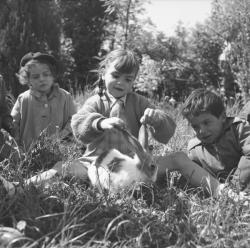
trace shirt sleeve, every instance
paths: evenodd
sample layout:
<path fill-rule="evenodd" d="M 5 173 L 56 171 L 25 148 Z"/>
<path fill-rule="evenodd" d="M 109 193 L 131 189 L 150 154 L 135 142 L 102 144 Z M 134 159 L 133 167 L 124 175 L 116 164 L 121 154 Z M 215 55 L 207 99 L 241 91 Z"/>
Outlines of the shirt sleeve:
<path fill-rule="evenodd" d="M 69 94 L 67 94 L 66 97 L 66 102 L 64 110 L 64 121 L 62 129 L 60 133 L 61 136 L 64 137 L 68 136 L 68 135 L 72 134 L 71 123 L 72 116 L 76 113 L 76 108 L 73 100 L 71 95 Z"/>
<path fill-rule="evenodd" d="M 249 185 L 250 181 L 250 126 L 248 122 L 244 121 L 239 124 L 236 129 L 239 139 L 239 145 L 241 148 L 242 155 L 237 168 L 234 174 L 234 181 L 235 179 L 238 185 L 239 182 L 239 186 L 241 190 L 243 190 Z"/>
<path fill-rule="evenodd" d="M 101 100 L 99 96 L 95 95 L 87 100 L 77 113 L 72 116 L 71 125 L 73 132 L 74 136 L 79 140 L 85 144 L 85 145 L 91 143 L 95 139 L 99 137 L 103 132 L 99 130 L 98 131 L 97 124 L 100 119 L 101 119 L 105 118 L 101 112 Z"/>
<path fill-rule="evenodd" d="M 22 100 L 20 96 L 19 96 L 16 101 L 11 112 L 11 115 L 13 119 L 13 136 L 18 143 L 20 140 L 20 128 L 21 114 L 21 110 Z"/>
<path fill-rule="evenodd" d="M 150 128 L 150 130 L 154 139 L 161 143 L 162 143 L 166 144 L 174 134 L 176 127 L 176 125 L 174 121 L 167 113 L 160 109 L 156 108 L 156 106 L 150 103 L 146 98 L 140 96 L 141 106 L 143 110 L 142 117 L 146 108 L 151 108 L 155 110 L 158 116 L 153 124 L 152 128 Z"/>
<path fill-rule="evenodd" d="M 152 131 L 151 131 L 154 138 L 158 141 L 162 143 L 166 144 L 174 134 L 176 127 L 176 125 L 173 119 L 164 112 L 162 110 L 156 109 L 156 111 L 158 114 L 158 118 L 156 122 Z"/>
<path fill-rule="evenodd" d="M 22 155 L 17 144 L 13 138 L 14 137 L 11 137 L 9 133 L 4 131 L 5 130 L 1 130 L 0 133 L 0 161 L 2 161 L 5 159 L 9 159 L 15 162 L 19 161 L 21 159 L 21 155 Z"/>

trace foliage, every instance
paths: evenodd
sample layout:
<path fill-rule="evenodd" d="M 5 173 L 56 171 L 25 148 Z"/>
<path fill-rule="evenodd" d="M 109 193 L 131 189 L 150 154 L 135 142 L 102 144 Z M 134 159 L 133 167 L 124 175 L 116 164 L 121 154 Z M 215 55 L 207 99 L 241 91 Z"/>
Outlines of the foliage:
<path fill-rule="evenodd" d="M 205 86 L 212 85 L 216 87 L 220 88 L 221 75 L 221 71 L 220 71 L 218 58 L 221 53 L 222 44 L 221 40 L 214 36 L 214 35 L 209 29 L 208 31 L 206 26 L 199 25 L 193 32 L 190 41 L 190 43 L 193 45 L 189 48 L 193 54 L 192 59 L 194 61 L 196 61 L 196 75 L 199 75 L 199 80 L 201 85 Z"/>
<path fill-rule="evenodd" d="M 230 68 L 234 75 L 235 81 L 238 84 L 243 96 L 243 100 L 246 101 L 248 97 L 249 93 L 249 72 L 250 65 L 249 61 L 250 35 L 250 16 L 249 12 L 250 8 L 250 2 L 245 0 L 244 1 L 236 0 L 231 1 L 219 0 L 215 0 L 214 3 L 213 14 L 211 18 L 211 23 L 213 28 L 216 32 L 217 36 L 222 37 L 226 42 L 230 43 L 231 47 L 230 56 L 226 59 L 231 68 Z"/>
<path fill-rule="evenodd" d="M 107 40 L 109 44 L 109 49 L 112 50 L 118 47 L 128 48 L 133 49 L 134 47 L 135 37 L 139 38 L 141 35 L 142 24 L 138 16 L 144 13 L 143 3 L 144 5 L 146 1 L 138 0 L 120 0 L 122 1 L 114 0 L 100 0 L 105 3 L 104 6 L 106 6 L 106 11 L 109 15 L 112 14 L 115 18 L 111 21 L 113 22 L 108 24 L 108 29 L 112 31 L 110 32 L 111 36 L 109 41 Z"/>
<path fill-rule="evenodd" d="M 98 62 L 94 58 L 99 52 L 105 31 L 104 28 L 106 22 L 106 18 L 102 4 L 99 0 L 92 1 L 88 0 L 70 1 L 54 1 L 56 0 L 30 1 L 11 1 L 3 0 L 0 4 L 1 11 L 0 26 L 0 58 L 1 72 L 15 96 L 26 88 L 20 86 L 15 77 L 15 73 L 19 70 L 19 61 L 24 54 L 31 51 L 37 51 L 53 53 L 61 61 L 63 74 L 62 77 L 62 86 L 68 88 L 70 83 L 77 88 L 81 86 L 82 90 L 91 78 L 89 71 L 95 67 Z"/>
<path fill-rule="evenodd" d="M 2 0 L 0 4 L 1 11 L 0 20 L 0 71 L 15 97 L 22 91 L 26 89 L 18 83 L 15 74 L 18 70 L 20 58 L 28 51 L 44 51 L 55 54 L 62 63 L 62 69 L 61 86 L 77 95 L 78 91 L 84 91 L 92 85 L 98 75 L 92 74 L 100 59 L 110 50 L 120 47 L 125 47 L 135 50 L 152 61 L 142 65 L 142 73 L 141 77 L 145 83 L 140 86 L 140 92 L 146 91 L 160 99 L 165 95 L 174 96 L 178 101 L 182 101 L 194 88 L 212 86 L 218 89 L 225 87 L 227 96 L 234 97 L 240 91 L 244 92 L 243 97 L 247 101 L 249 84 L 249 26 L 249 1 L 231 0 L 233 1 L 213 0 L 213 9 L 211 17 L 203 24 L 199 24 L 191 30 L 186 29 L 180 22 L 173 36 L 168 37 L 164 34 L 157 31 L 151 20 L 144 17 L 144 4 L 149 3 L 141 0 L 62 0 L 24 1 Z M 227 59 L 221 62 L 221 54 L 226 43 L 231 47 Z M 157 84 L 157 94 L 153 93 Z"/>
<path fill-rule="evenodd" d="M 105 9 L 102 2 L 98 0 L 80 0 L 76 1 L 60 0 L 59 5 L 61 9 L 61 14 L 63 22 L 63 38 L 64 42 L 67 42 L 70 49 L 69 53 L 69 57 L 72 57 L 74 65 L 71 71 L 68 72 L 68 78 L 75 82 L 72 86 L 75 90 L 80 88 L 82 90 L 89 84 L 93 83 L 95 76 L 90 73 L 91 70 L 97 67 L 98 60 L 94 57 L 98 55 L 106 31 L 104 28 L 109 17 L 105 15 Z"/>
<path fill-rule="evenodd" d="M 160 87 L 161 82 L 160 67 L 160 63 L 153 60 L 147 55 L 143 55 L 141 64 L 140 68 L 140 72 L 134 85 L 134 90 L 139 93 L 146 96 L 154 97 Z M 162 89 L 159 90 L 162 91 Z"/>
<path fill-rule="evenodd" d="M 23 89 L 18 83 L 15 74 L 19 68 L 19 61 L 24 54 L 31 51 L 48 51 L 57 54 L 59 50 L 60 26 L 60 22 L 54 1 L 22 0 L 17 1 L 13 0 L 1 0 L 0 5 L 1 12 L 0 19 L 0 66 L 1 70 L 0 73 L 4 75 L 5 80 L 15 96 L 17 96 Z"/>

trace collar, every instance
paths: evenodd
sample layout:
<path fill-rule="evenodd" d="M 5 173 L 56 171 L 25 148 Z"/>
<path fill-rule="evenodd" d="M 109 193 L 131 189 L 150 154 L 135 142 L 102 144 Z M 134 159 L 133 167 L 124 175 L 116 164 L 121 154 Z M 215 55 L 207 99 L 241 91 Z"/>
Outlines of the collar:
<path fill-rule="evenodd" d="M 39 100 L 44 100 L 44 99 L 48 100 L 51 99 L 59 94 L 59 85 L 56 83 L 52 85 L 52 89 L 49 95 L 48 96 L 45 94 L 43 94 L 37 91 L 32 89 L 31 87 L 30 89 L 30 94 Z"/>
<path fill-rule="evenodd" d="M 118 100 L 123 102 L 124 104 L 125 105 L 127 97 L 127 95 L 124 96 L 120 98 L 116 98 L 106 91 L 105 91 L 102 97 L 103 101 L 104 99 L 104 98 L 109 102 L 111 107 L 115 104 Z"/>

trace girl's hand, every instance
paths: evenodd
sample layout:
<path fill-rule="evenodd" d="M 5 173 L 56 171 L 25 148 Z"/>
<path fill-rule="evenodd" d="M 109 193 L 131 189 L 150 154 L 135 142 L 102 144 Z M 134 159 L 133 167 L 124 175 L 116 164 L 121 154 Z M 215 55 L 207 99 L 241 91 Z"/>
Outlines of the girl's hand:
<path fill-rule="evenodd" d="M 126 127 L 126 126 L 125 122 L 121 119 L 117 117 L 113 117 L 109 118 L 100 120 L 100 123 L 99 121 L 98 126 L 101 128 L 99 129 L 105 130 L 109 129 L 118 128 L 125 129 Z"/>
<path fill-rule="evenodd" d="M 159 119 L 159 116 L 157 111 L 153 109 L 149 108 L 148 108 L 144 111 L 144 115 L 141 117 L 140 122 L 143 124 L 147 124 L 151 126 L 154 126 L 155 123 L 158 123 Z"/>

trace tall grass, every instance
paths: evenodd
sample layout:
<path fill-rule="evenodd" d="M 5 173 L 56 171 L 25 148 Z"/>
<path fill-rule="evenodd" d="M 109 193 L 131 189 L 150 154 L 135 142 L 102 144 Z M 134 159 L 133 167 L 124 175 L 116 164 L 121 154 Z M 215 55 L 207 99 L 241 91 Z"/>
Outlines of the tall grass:
<path fill-rule="evenodd" d="M 248 202 L 232 199 L 225 193 L 217 199 L 205 196 L 201 191 L 185 191 L 176 183 L 172 184 L 167 180 L 160 186 L 144 187 L 129 194 L 122 192 L 116 195 L 110 195 L 106 197 L 90 186 L 71 178 L 55 178 L 52 182 L 36 187 L 32 185 L 24 188 L 22 192 L 18 192 L 13 198 L 2 194 L 0 204 L 0 225 L 17 228 L 27 239 L 20 239 L 12 240 L 13 247 L 41 247 L 45 248 L 66 247 L 158 247 L 224 247 L 250 247 L 250 215 Z M 59 160 L 68 161 L 81 155 L 81 149 L 73 142 L 69 144 L 61 143 L 59 139 L 52 137 L 41 136 L 31 152 L 17 165 L 12 164 L 8 161 L 4 161 L 0 165 L 1 174 L 8 179 L 22 182 L 25 177 L 34 175 L 49 168 Z M 177 124 L 177 131 L 166 146 L 150 140 L 154 147 L 154 154 L 165 155 L 174 151 L 185 150 L 188 141 L 193 134 L 186 121 L 181 117 L 179 108 L 175 109 L 162 103 L 160 106 L 174 118 Z M 88 97 L 80 95 L 74 98 L 79 107 Z"/>

